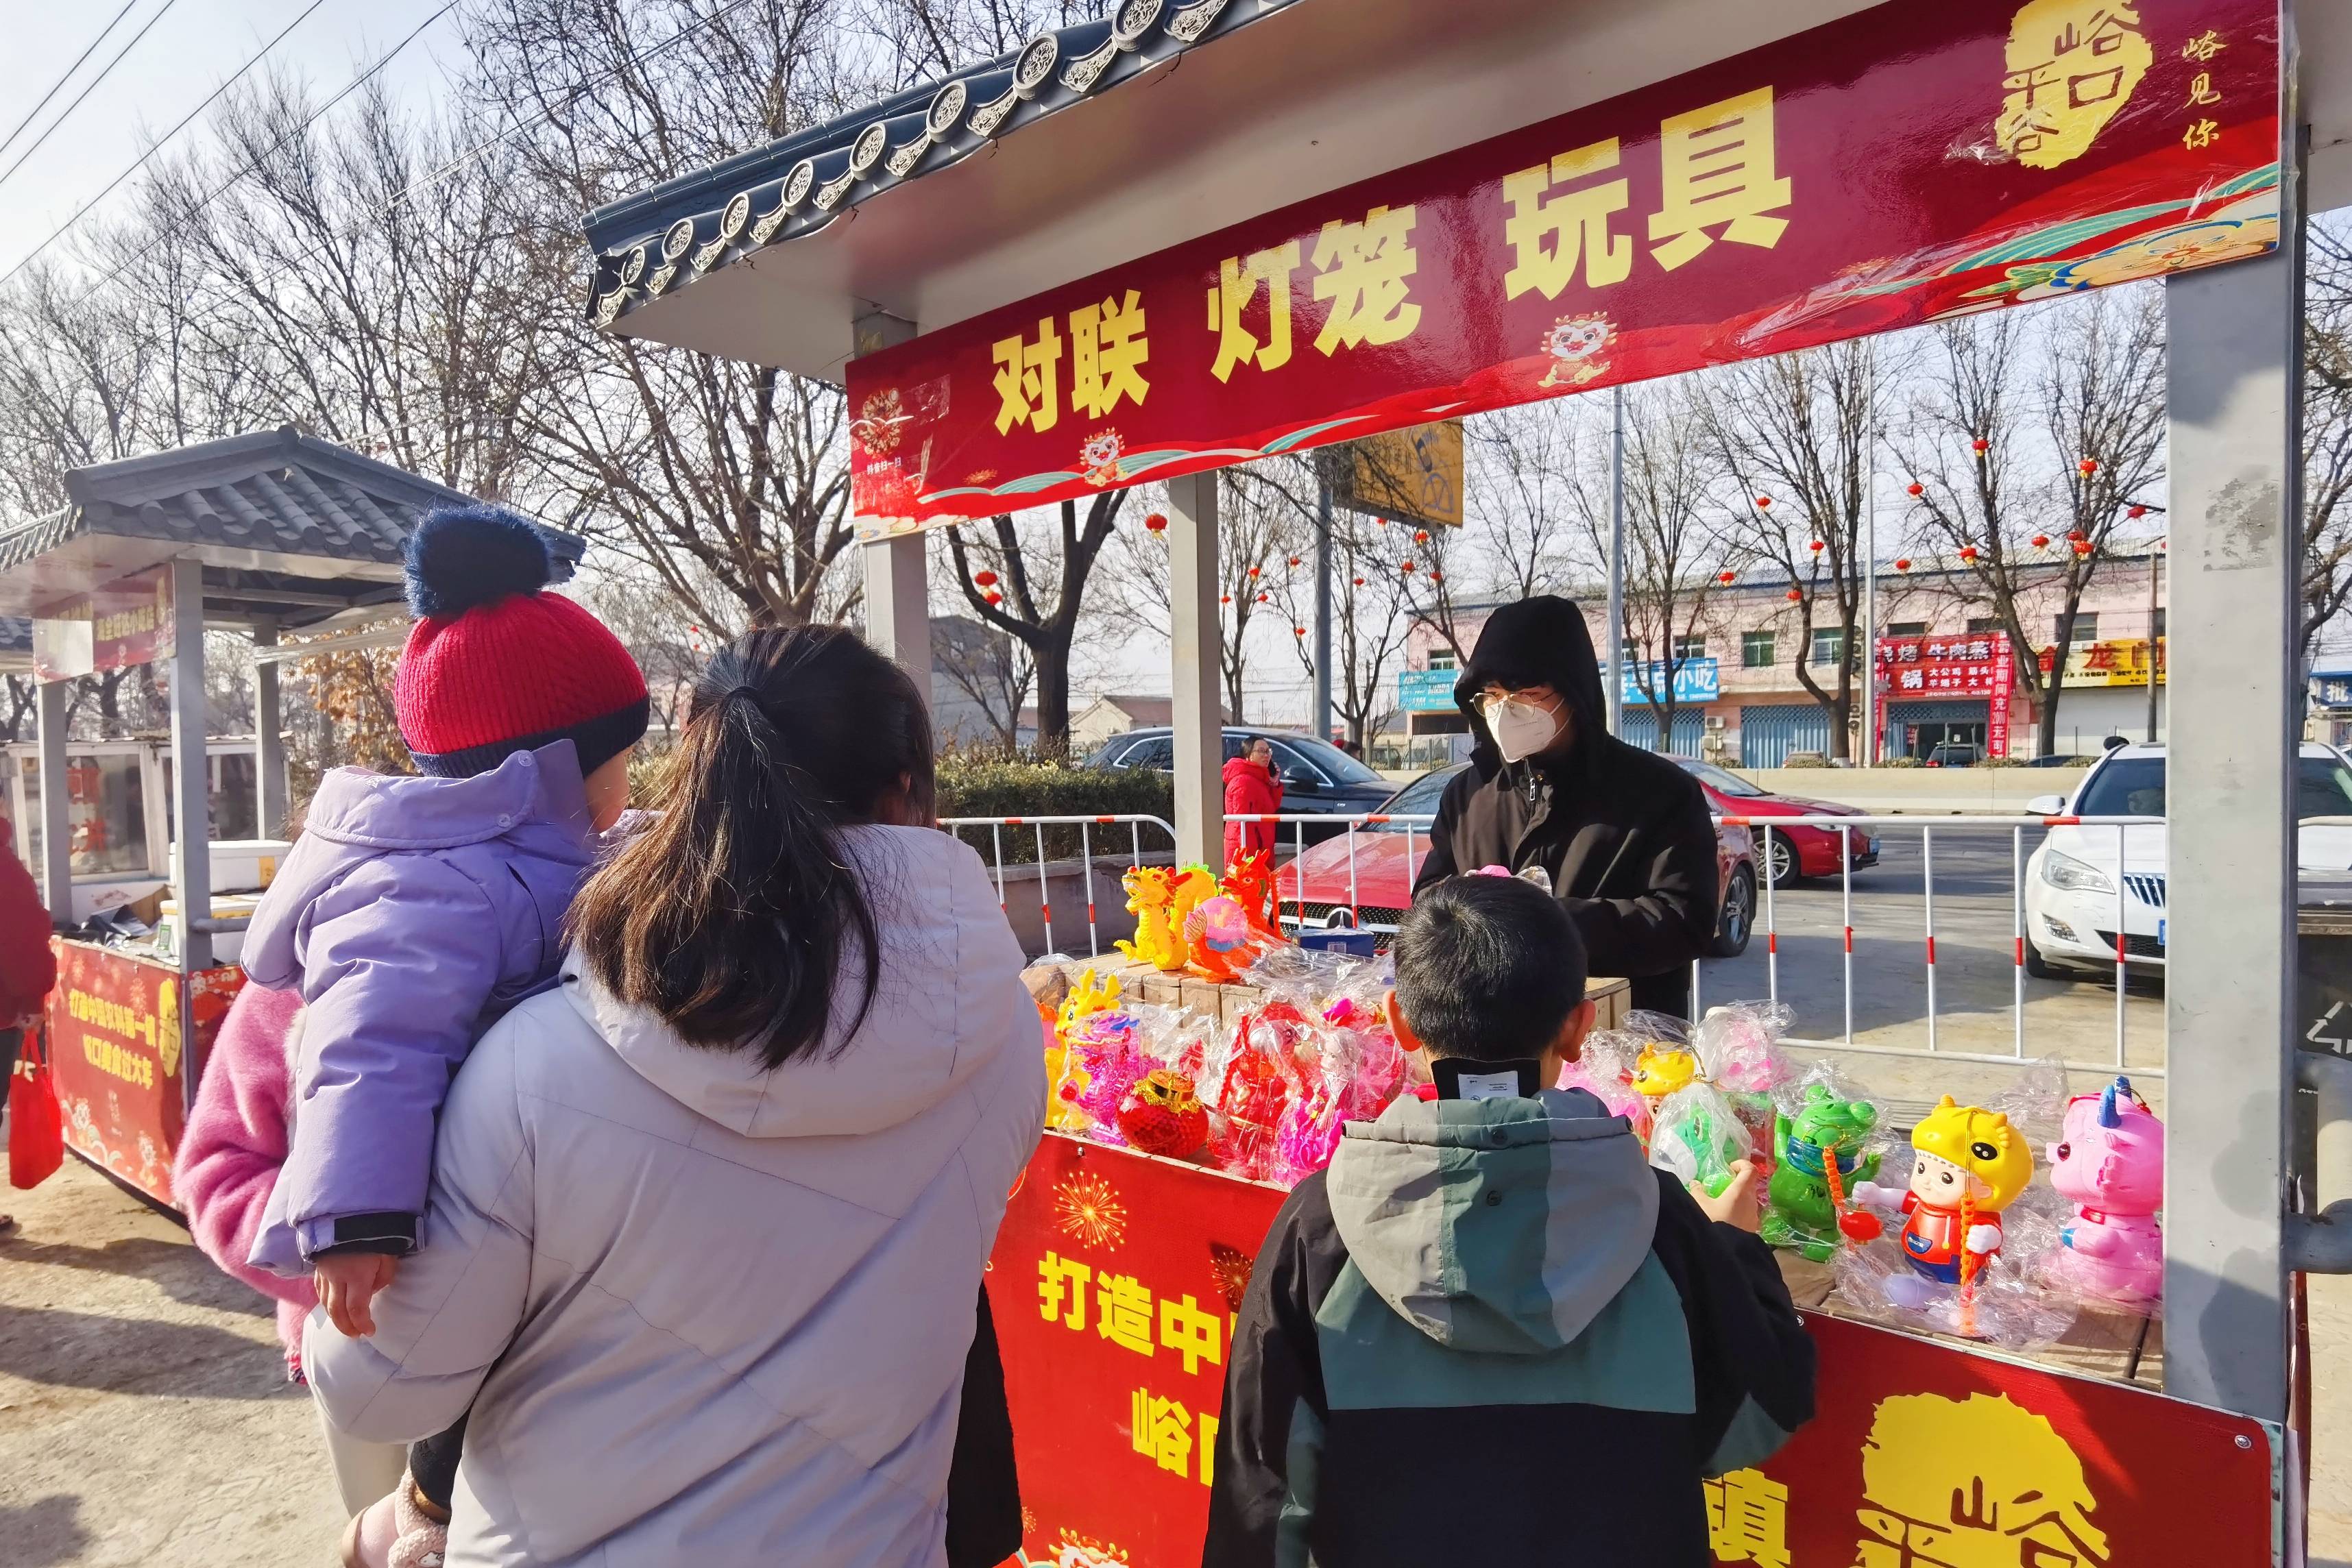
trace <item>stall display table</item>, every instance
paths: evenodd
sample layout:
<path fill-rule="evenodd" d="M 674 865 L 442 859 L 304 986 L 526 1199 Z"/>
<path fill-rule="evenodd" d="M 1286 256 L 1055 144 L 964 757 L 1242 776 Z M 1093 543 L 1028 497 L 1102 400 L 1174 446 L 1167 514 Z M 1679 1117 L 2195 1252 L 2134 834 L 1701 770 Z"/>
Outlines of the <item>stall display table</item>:
<path fill-rule="evenodd" d="M 59 973 L 46 1012 L 48 1053 L 68 1149 L 90 1165 L 160 1205 L 176 1207 L 170 1174 L 202 1068 L 231 1001 L 246 981 L 242 970 L 231 964 L 185 974 L 150 944 L 114 946 L 56 937 Z"/>

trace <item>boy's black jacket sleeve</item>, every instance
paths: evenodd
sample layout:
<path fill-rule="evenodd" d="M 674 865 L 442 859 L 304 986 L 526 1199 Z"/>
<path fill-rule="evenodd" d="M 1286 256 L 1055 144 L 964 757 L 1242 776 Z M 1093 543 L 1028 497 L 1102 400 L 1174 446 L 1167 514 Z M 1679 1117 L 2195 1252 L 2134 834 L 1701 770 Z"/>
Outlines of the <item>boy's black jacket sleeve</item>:
<path fill-rule="evenodd" d="M 1294 1412 L 1303 1401 L 1320 1420 L 1328 1416 L 1313 1315 L 1345 1260 L 1319 1172 L 1302 1181 L 1278 1213 L 1260 1252 L 1230 1341 L 1227 1375 L 1203 1558 L 1204 1568 L 1270 1568 L 1275 1562 L 1276 1531 L 1287 1488 L 1286 1453 Z"/>
<path fill-rule="evenodd" d="M 1748 1231 L 1707 1218 L 1681 1182 L 1670 1173 L 1659 1171 L 1660 1204 L 1654 1251 L 1677 1286 L 1688 1326 L 1697 1402 L 1697 1447 L 1705 1474 L 1715 1475 L 1761 1462 L 1813 1414 L 1817 1354 L 1768 1247 Z"/>

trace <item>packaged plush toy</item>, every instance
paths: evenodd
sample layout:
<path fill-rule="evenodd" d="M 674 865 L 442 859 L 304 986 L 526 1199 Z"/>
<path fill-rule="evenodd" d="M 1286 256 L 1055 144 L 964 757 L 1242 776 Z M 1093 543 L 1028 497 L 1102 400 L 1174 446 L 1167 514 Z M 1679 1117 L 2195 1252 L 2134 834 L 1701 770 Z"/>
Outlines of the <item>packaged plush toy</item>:
<path fill-rule="evenodd" d="M 1795 1250 L 1816 1262 L 1830 1260 L 1848 1240 L 1868 1239 L 1882 1228 L 1874 1218 L 1854 1208 L 1854 1187 L 1875 1180 L 1883 1155 L 1878 1137 L 1879 1115 L 1876 1107 L 1824 1064 L 1809 1071 L 1801 1082 L 1784 1090 L 1774 1113 L 1771 1138 L 1772 1165 L 1760 1234 L 1768 1245 Z"/>
<path fill-rule="evenodd" d="M 2002 1113 L 1957 1103 L 1948 1093 L 1914 1129 L 1907 1190 L 1865 1182 L 1856 1186 L 1857 1200 L 1873 1207 L 1899 1210 L 1905 1220 L 1899 1241 L 1905 1256 L 1918 1274 L 1948 1286 L 1970 1282 L 1999 1253 L 2002 1239 L 2000 1214 L 2029 1185 L 2032 1172 L 2032 1154 L 2022 1135 Z"/>
<path fill-rule="evenodd" d="M 1669 1171 L 1711 1196 L 1719 1196 L 1730 1186 L 1733 1164 L 1751 1157 L 1754 1149 L 1747 1131 L 1726 1097 L 1711 1084 L 1696 1080 L 1663 1097 L 1654 1113 L 1649 1148 L 1651 1165 Z"/>
<path fill-rule="evenodd" d="M 2157 1217 L 2163 1205 L 2164 1124 L 2133 1090 L 2128 1078 L 2120 1076 L 2098 1092 L 2068 1100 L 2061 1139 L 2048 1148 L 2053 1189 L 2076 1206 L 2061 1228 L 2059 1248 L 2048 1260 L 2046 1270 L 2052 1281 L 2089 1299 L 2143 1312 L 2152 1311 L 2161 1296 L 2163 1277 L 2162 1232 Z"/>

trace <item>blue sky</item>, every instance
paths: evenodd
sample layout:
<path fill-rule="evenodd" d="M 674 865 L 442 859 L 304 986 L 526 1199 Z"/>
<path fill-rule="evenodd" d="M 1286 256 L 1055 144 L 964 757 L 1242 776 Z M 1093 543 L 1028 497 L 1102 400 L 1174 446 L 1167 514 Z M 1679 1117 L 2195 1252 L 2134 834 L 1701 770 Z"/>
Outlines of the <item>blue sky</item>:
<path fill-rule="evenodd" d="M 144 23 L 155 25 L 37 151 L 0 183 L 0 275 L 6 272 L 304 10 L 310 0 L 135 0 L 131 10 L 16 141 L 0 152 L 0 171 L 5 171 Z M 268 63 L 299 72 L 323 99 L 440 8 L 445 0 L 326 0 L 270 53 Z M 121 9 L 124 0 L 84 0 L 68 6 L 16 0 L 0 8 L 0 135 L 5 135 Z M 447 71 L 463 60 L 456 12 L 434 24 L 385 68 L 382 77 L 400 101 L 423 104 L 441 91 Z M 170 145 L 176 152 L 200 137 L 205 123 L 201 118 Z M 135 178 L 83 221 L 94 222 L 134 188 Z"/>

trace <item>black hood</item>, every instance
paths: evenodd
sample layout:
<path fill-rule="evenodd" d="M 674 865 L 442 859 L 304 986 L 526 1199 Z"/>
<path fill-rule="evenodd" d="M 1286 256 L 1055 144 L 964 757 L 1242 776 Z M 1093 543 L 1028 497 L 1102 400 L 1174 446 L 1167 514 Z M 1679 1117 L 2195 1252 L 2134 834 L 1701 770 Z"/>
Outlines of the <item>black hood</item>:
<path fill-rule="evenodd" d="M 1491 680 L 1514 689 L 1546 684 L 1563 695 L 1575 716 L 1576 751 L 1590 754 L 1583 738 L 1605 733 L 1606 706 L 1598 662 L 1583 614 L 1573 601 L 1555 595 L 1538 595 L 1501 607 L 1486 620 L 1469 661 L 1454 688 L 1454 696 L 1477 741 L 1472 757 L 1482 775 L 1490 776 L 1502 763 L 1475 701 L 1476 695 Z"/>

